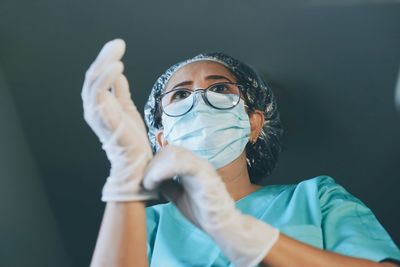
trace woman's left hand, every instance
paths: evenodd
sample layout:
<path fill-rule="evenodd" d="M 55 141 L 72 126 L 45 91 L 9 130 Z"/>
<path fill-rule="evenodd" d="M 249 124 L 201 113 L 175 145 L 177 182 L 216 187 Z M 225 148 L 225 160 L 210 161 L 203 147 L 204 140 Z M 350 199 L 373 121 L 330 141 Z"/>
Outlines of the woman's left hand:
<path fill-rule="evenodd" d="M 145 173 L 144 186 L 148 191 L 161 187 L 163 192 L 193 224 L 197 226 L 211 236 L 227 257 L 237 266 L 255 266 L 262 260 L 278 239 L 279 231 L 271 226 L 252 217 L 243 214 L 235 208 L 235 203 L 227 191 L 224 183 L 210 163 L 198 157 L 188 150 L 172 145 L 166 145 L 153 159 L 148 166 Z M 169 183 L 167 186 L 160 186 L 175 176 L 180 176 L 181 187 Z"/>
<path fill-rule="evenodd" d="M 110 174 L 102 190 L 102 200 L 123 202 L 130 201 L 142 201 L 155 198 L 154 193 L 145 191 L 141 186 L 144 170 L 153 156 L 144 123 L 131 97 L 128 81 L 123 73 L 123 64 L 121 59 L 125 51 L 125 42 L 121 39 L 115 39 L 105 44 L 99 54 L 86 73 L 81 95 L 83 103 L 84 118 L 99 139 L 111 164 Z"/>

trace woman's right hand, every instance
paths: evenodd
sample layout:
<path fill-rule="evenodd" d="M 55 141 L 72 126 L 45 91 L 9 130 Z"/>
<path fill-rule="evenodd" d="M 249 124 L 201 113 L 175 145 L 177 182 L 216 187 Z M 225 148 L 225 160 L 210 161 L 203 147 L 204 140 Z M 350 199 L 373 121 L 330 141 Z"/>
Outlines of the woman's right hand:
<path fill-rule="evenodd" d="M 87 70 L 81 96 L 83 101 L 84 119 L 98 137 L 111 164 L 110 174 L 102 190 L 102 201 L 140 201 L 155 198 L 157 194 L 145 190 L 142 186 L 143 172 L 152 157 L 152 153 L 143 120 L 131 98 L 128 82 L 123 73 L 123 63 L 120 61 L 125 51 L 125 42 L 121 39 L 115 39 L 105 44 L 96 59 Z"/>
<path fill-rule="evenodd" d="M 279 230 L 264 222 L 260 221 L 253 217 L 245 214 L 235 207 L 235 203 L 228 192 L 224 183 L 212 165 L 206 160 L 201 158 L 184 148 L 168 144 L 157 153 L 147 168 L 144 180 L 144 187 L 150 190 L 160 189 L 167 199 L 171 200 L 188 220 L 212 237 L 223 253 L 237 266 L 257 266 L 276 242 L 279 236 Z M 170 182 L 171 177 L 179 176 L 180 185 Z"/>

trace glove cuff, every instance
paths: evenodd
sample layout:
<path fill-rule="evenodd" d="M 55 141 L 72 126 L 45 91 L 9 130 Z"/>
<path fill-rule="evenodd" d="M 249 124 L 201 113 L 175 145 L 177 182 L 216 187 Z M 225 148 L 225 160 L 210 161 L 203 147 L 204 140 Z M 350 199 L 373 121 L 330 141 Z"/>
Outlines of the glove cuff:
<path fill-rule="evenodd" d="M 221 250 L 235 266 L 242 267 L 253 267 L 258 265 L 262 261 L 279 238 L 279 230 L 264 222 L 260 221 L 253 217 L 237 212 L 236 219 L 227 225 L 219 229 L 208 230 L 210 235 L 215 241 Z"/>
<path fill-rule="evenodd" d="M 144 201 L 158 198 L 158 194 L 154 191 L 149 191 L 141 187 L 141 185 L 134 179 L 122 181 L 109 176 L 102 190 L 102 195 L 101 200 L 104 202 L 108 202 L 112 201 L 117 202 L 142 201 Z"/>
<path fill-rule="evenodd" d="M 110 201 L 124 202 L 133 201 L 140 201 L 154 199 L 158 199 L 158 194 L 154 191 L 150 191 L 143 188 L 142 183 L 145 167 L 151 159 L 151 154 L 143 153 L 141 155 L 136 157 L 134 162 L 124 162 L 125 158 L 121 157 L 118 161 L 113 161 L 114 163 L 110 171 L 110 175 L 107 179 L 102 191 L 102 196 L 101 200 L 105 202 Z"/>

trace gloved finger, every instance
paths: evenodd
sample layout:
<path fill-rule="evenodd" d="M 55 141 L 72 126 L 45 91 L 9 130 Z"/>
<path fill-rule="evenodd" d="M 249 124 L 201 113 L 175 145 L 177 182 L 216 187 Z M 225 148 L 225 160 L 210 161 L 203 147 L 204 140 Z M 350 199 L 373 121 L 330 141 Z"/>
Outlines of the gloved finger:
<path fill-rule="evenodd" d="M 112 83 L 113 83 L 118 75 L 118 73 L 122 73 L 124 69 L 124 65 L 121 61 L 117 61 L 109 64 L 107 66 L 102 72 L 98 74 L 94 80 L 89 84 L 86 80 L 83 86 L 81 95 L 84 106 L 90 103 L 94 104 L 96 102 L 92 102 L 96 99 L 94 97 L 99 89 L 103 90 L 111 88 Z M 111 83 L 109 77 L 112 72 L 112 76 Z M 106 88 L 103 88 L 106 81 Z"/>
<path fill-rule="evenodd" d="M 143 182 L 143 187 L 149 190 L 152 190 L 156 188 L 163 182 L 170 179 L 175 176 L 175 172 L 172 171 L 171 168 L 168 168 L 168 163 L 172 163 L 177 161 L 171 161 L 171 155 L 167 154 L 165 149 L 163 149 L 157 153 L 147 167 L 145 171 Z"/>
<path fill-rule="evenodd" d="M 130 90 L 128 81 L 125 75 L 121 73 L 116 79 L 113 86 L 113 92 L 118 101 L 120 102 L 122 107 L 128 111 L 132 110 L 132 109 L 136 111 L 137 110 L 135 105 L 131 98 Z"/>
<path fill-rule="evenodd" d="M 90 89 L 89 94 L 88 103 L 94 105 L 101 104 L 104 99 L 105 94 L 110 94 L 109 88 L 111 88 L 119 74 L 123 72 L 124 66 L 122 62 L 118 61 L 110 64 L 108 66 L 93 84 Z"/>
<path fill-rule="evenodd" d="M 124 74 L 120 74 L 115 81 L 113 88 L 114 90 L 114 95 L 119 99 L 131 99 L 131 97 L 128 80 Z"/>
<path fill-rule="evenodd" d="M 86 74 L 86 75 L 90 76 L 94 75 L 95 76 L 100 72 L 109 64 L 115 61 L 119 61 L 122 57 L 124 55 L 126 46 L 124 41 L 121 39 L 114 39 L 114 40 L 107 42 L 103 47 L 94 61 L 89 68 Z"/>
<path fill-rule="evenodd" d="M 128 80 L 127 79 L 125 75 L 121 74 L 120 74 L 115 81 L 114 86 L 113 84 L 114 94 L 118 101 L 121 105 L 125 112 L 126 112 L 136 121 L 140 120 L 143 121 L 131 97 Z"/>
<path fill-rule="evenodd" d="M 121 107 L 126 115 L 130 118 L 129 121 L 135 124 L 135 128 L 141 129 L 142 132 L 145 137 L 143 138 L 147 138 L 146 129 L 142 118 L 133 101 L 132 101 L 127 78 L 121 73 L 116 79 L 113 86 L 113 92 L 115 96 Z"/>
<path fill-rule="evenodd" d="M 83 103 L 84 117 L 86 121 L 90 124 L 94 117 L 98 115 L 100 110 L 106 108 L 112 108 L 116 105 L 109 104 L 107 107 L 107 102 L 112 101 L 112 98 L 108 98 L 107 95 L 111 93 L 107 89 L 113 81 L 118 74 L 122 72 L 123 66 L 121 62 L 119 62 L 109 65 L 104 74 L 101 75 L 94 86 L 98 87 L 90 90 L 90 94 L 83 96 Z"/>
<path fill-rule="evenodd" d="M 86 72 L 84 84 L 84 88 L 90 88 L 93 82 L 102 71 L 106 68 L 108 64 L 115 61 L 119 61 L 122 57 L 124 53 L 125 49 L 125 44 L 123 40 L 117 39 L 105 44 L 97 57 Z"/>
<path fill-rule="evenodd" d="M 99 114 L 104 125 L 109 129 L 113 131 L 114 131 L 120 126 L 123 121 L 123 116 L 125 115 L 122 109 L 119 104 L 112 95 L 108 92 L 103 92 L 105 93 L 100 93 L 102 98 L 101 102 L 98 106 L 98 114 Z"/>
<path fill-rule="evenodd" d="M 143 184 L 146 189 L 151 190 L 157 188 L 160 184 L 166 180 L 170 179 L 175 176 L 182 176 L 190 174 L 191 167 L 189 166 L 198 158 L 194 158 L 192 154 L 185 150 L 179 147 L 171 145 L 167 145 L 167 146 L 157 153 L 148 166 L 147 166 L 144 177 Z"/>
<path fill-rule="evenodd" d="M 125 51 L 125 42 L 121 39 L 115 39 L 105 44 L 95 60 L 91 65 L 85 74 L 85 78 L 83 86 L 82 94 L 82 98 L 86 98 L 87 92 L 91 86 L 98 76 L 107 65 L 114 61 L 119 61 L 122 57 Z"/>
<path fill-rule="evenodd" d="M 119 124 L 124 113 L 120 105 L 113 94 L 108 90 L 118 75 L 122 71 L 123 67 L 121 62 L 116 62 L 118 63 L 111 64 L 104 75 L 102 75 L 98 82 L 93 86 L 96 86 L 92 93 L 90 105 L 96 110 L 102 119 L 103 123 L 107 125 L 109 128 L 114 130 Z"/>

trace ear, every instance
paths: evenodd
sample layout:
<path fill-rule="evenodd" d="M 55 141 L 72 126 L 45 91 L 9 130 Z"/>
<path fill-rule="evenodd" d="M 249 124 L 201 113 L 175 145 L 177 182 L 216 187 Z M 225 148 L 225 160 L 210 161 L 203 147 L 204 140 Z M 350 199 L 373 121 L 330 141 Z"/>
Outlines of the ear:
<path fill-rule="evenodd" d="M 264 125 L 265 117 L 263 112 L 259 110 L 254 110 L 249 116 L 251 131 L 250 138 L 250 142 L 252 142 L 252 143 L 256 141 Z"/>
<path fill-rule="evenodd" d="M 165 139 L 163 134 L 163 130 L 158 130 L 155 135 L 157 144 L 162 148 L 165 147 L 168 143 L 166 139 Z"/>

